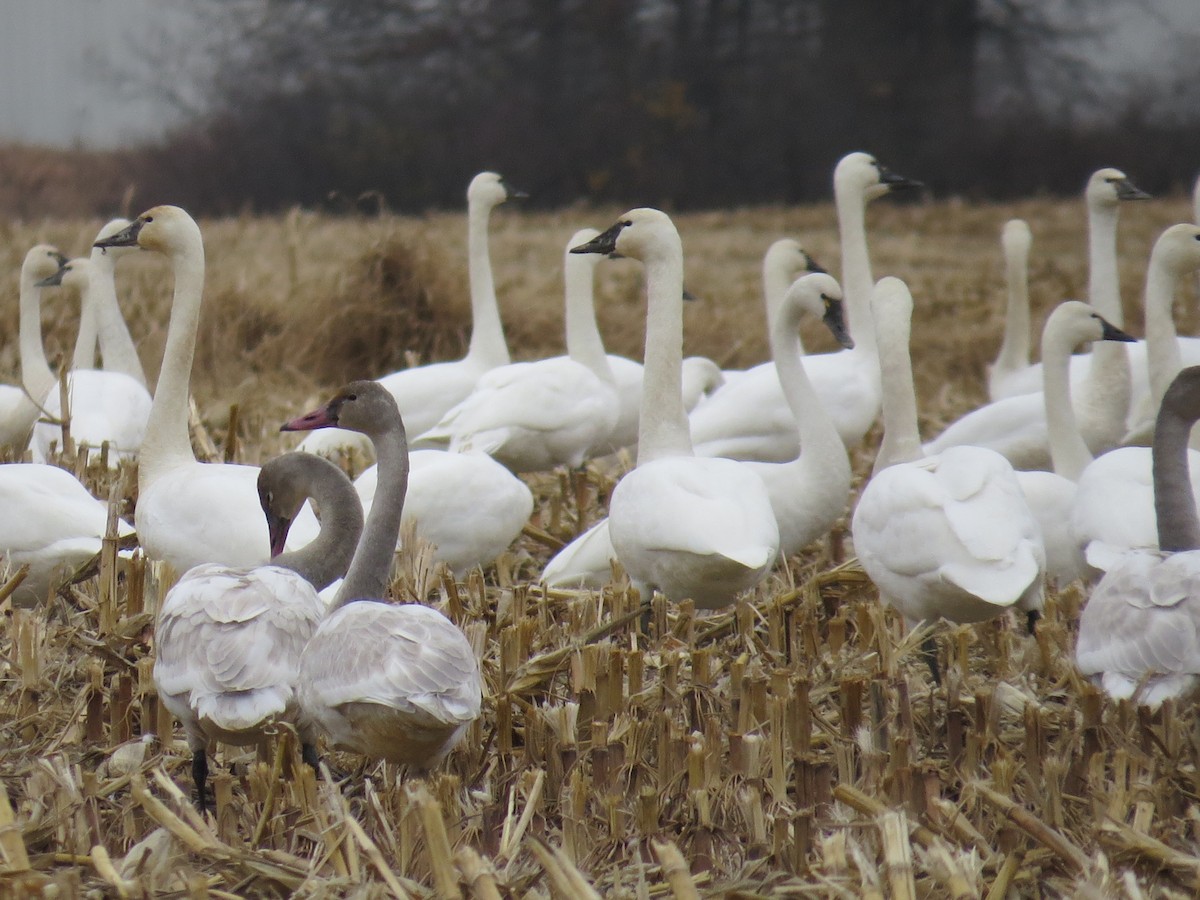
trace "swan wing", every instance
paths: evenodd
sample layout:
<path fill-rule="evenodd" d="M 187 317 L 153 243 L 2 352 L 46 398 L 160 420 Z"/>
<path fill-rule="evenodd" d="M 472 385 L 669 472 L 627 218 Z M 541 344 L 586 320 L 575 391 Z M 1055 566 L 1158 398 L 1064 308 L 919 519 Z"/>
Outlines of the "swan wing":
<path fill-rule="evenodd" d="M 604 518 L 596 523 L 560 550 L 544 567 L 541 578 L 544 583 L 553 587 L 574 587 L 599 589 L 609 582 L 612 576 L 611 562 L 618 558 L 610 537 L 608 519 Z"/>
<path fill-rule="evenodd" d="M 362 703 L 377 704 L 404 712 L 423 713 L 447 724 L 472 721 L 481 709 L 482 685 L 478 662 L 463 632 L 439 612 L 419 605 L 394 606 L 381 602 L 358 601 L 338 609 L 322 624 L 304 652 L 300 666 L 306 707 L 336 708 L 348 704 Z"/>
<path fill-rule="evenodd" d="M 465 359 L 415 367 L 399 371 L 377 379 L 395 397 L 409 435 L 419 435 L 434 427 L 447 412 L 471 393 L 480 377 L 488 370 L 486 366 Z"/>
<path fill-rule="evenodd" d="M 105 535 L 107 520 L 107 506 L 92 496 L 73 475 L 55 466 L 40 464 L 10 464 L 0 466 L 0 507 L 6 512 L 0 519 L 0 548 L 12 552 L 39 550 L 58 542 L 81 539 L 94 543 Z M 127 534 L 133 530 L 126 523 L 118 522 L 118 533 Z"/>

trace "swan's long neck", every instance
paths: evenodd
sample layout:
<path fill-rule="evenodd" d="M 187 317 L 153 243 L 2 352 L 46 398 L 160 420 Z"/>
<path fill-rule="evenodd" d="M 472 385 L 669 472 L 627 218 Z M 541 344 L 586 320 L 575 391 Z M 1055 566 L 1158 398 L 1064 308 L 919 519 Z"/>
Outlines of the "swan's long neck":
<path fill-rule="evenodd" d="M 1123 327 L 1123 310 L 1120 298 L 1117 256 L 1117 235 L 1118 207 L 1114 204 L 1100 204 L 1089 204 L 1089 230 L 1088 239 L 1089 263 L 1088 301 L 1105 319 L 1118 328 Z"/>
<path fill-rule="evenodd" d="M 114 271 L 114 260 L 99 249 L 94 249 L 92 255 L 92 271 L 89 288 L 94 292 L 94 316 L 97 322 L 101 358 L 104 369 L 126 374 L 145 387 L 148 383 L 137 350 L 120 308 L 116 293 Z"/>
<path fill-rule="evenodd" d="M 1165 405 L 1160 411 L 1157 419 L 1152 451 L 1155 506 L 1160 550 L 1171 552 L 1200 549 L 1200 519 L 1197 514 L 1189 473 L 1188 452 L 1189 435 L 1194 421 L 1181 416 Z"/>
<path fill-rule="evenodd" d="M 42 339 L 40 304 L 42 289 L 35 285 L 36 278 L 22 270 L 19 297 L 19 342 L 22 383 L 35 402 L 41 403 L 55 384 L 56 378 L 47 361 Z"/>
<path fill-rule="evenodd" d="M 310 482 L 310 495 L 321 511 L 321 528 L 316 538 L 299 550 L 284 553 L 273 559 L 271 564 L 291 569 L 308 581 L 319 591 L 347 573 L 363 529 L 362 507 L 354 490 L 342 479 L 319 477 L 326 474 L 318 470 Z"/>
<path fill-rule="evenodd" d="M 762 277 L 763 291 L 768 327 L 773 335 L 773 325 L 777 320 L 783 308 L 783 302 L 792 279 L 792 273 L 787 265 L 782 263 L 776 254 L 768 252 L 764 258 L 762 268 Z M 799 345 L 799 352 L 803 356 L 805 352 L 799 332 L 795 332 L 794 338 Z"/>
<path fill-rule="evenodd" d="M 614 380 L 597 322 L 594 301 L 594 262 L 585 256 L 568 252 L 564 261 L 566 336 L 566 344 L 570 358 L 592 370 L 598 376 L 610 384 Z"/>
<path fill-rule="evenodd" d="M 828 413 L 808 378 L 802 362 L 803 350 L 799 334 L 799 329 L 802 312 L 797 307 L 784 305 L 779 311 L 771 333 L 771 345 L 776 367 L 785 398 L 798 424 L 801 450 L 800 458 L 790 464 L 830 474 L 837 469 L 844 469 L 849 475 L 849 461 L 845 445 Z"/>
<path fill-rule="evenodd" d="M 404 429 L 398 418 L 395 426 L 370 435 L 377 459 L 378 482 L 374 500 L 348 571 L 332 606 L 334 610 L 354 600 L 381 600 L 386 598 L 390 580 L 390 570 L 398 539 L 409 472 L 408 448 Z"/>
<path fill-rule="evenodd" d="M 472 331 L 467 358 L 489 367 L 509 364 L 510 359 L 498 307 L 489 252 L 489 220 L 492 206 L 478 202 L 471 202 L 468 209 L 468 274 L 472 313 Z"/>
<path fill-rule="evenodd" d="M 1005 371 L 1017 371 L 1030 365 L 1031 347 L 1030 333 L 1031 325 L 1028 285 L 1028 250 L 1026 246 L 1005 246 L 1005 263 L 1007 300 L 1004 333 L 1001 348 L 996 359 L 996 366 Z"/>
<path fill-rule="evenodd" d="M 661 457 L 694 455 L 682 396 L 683 284 L 682 248 L 676 237 L 671 251 L 645 260 L 647 299 L 647 323 L 644 356 L 644 370 L 639 428 L 638 464 Z"/>
<path fill-rule="evenodd" d="M 855 342 L 855 349 L 866 357 L 875 354 L 876 332 L 870 305 L 870 299 L 874 284 L 869 256 L 865 226 L 866 198 L 859 190 L 835 191 L 835 197 L 842 261 L 842 282 L 846 303 L 849 330 Z"/>
<path fill-rule="evenodd" d="M 1126 347 L 1122 342 L 1102 341 L 1093 345 L 1087 381 L 1080 397 L 1082 413 L 1090 423 L 1113 421 L 1113 432 L 1123 432 L 1123 424 L 1128 417 L 1132 394 L 1131 368 Z M 1118 213 L 1116 204 L 1089 204 L 1089 303 L 1108 321 L 1119 328 L 1124 323 L 1119 289 L 1116 242 Z"/>
<path fill-rule="evenodd" d="M 1172 271 L 1152 252 L 1147 277 L 1144 300 L 1144 316 L 1147 350 L 1147 362 L 1153 408 L 1158 408 L 1172 380 L 1183 367 L 1173 317 L 1173 302 L 1178 279 Z"/>
<path fill-rule="evenodd" d="M 188 423 L 190 378 L 200 317 L 205 270 L 204 249 L 198 230 L 195 239 L 172 254 L 174 273 L 174 293 L 161 370 L 139 455 L 139 485 L 143 492 L 154 480 L 174 467 L 195 461 L 190 439 Z"/>
<path fill-rule="evenodd" d="M 910 317 L 911 313 L 900 304 L 889 304 L 877 312 L 876 333 L 881 336 L 878 347 L 883 392 L 882 407 L 884 434 L 873 469 L 876 473 L 894 464 L 922 459 L 923 453 L 919 433 L 917 404 L 909 346 L 911 328 Z"/>
<path fill-rule="evenodd" d="M 1047 422 L 1047 433 L 1054 473 L 1076 482 L 1085 468 L 1093 461 L 1093 457 L 1080 433 L 1071 398 L 1069 367 L 1074 346 L 1069 336 L 1051 322 L 1045 330 L 1042 346 L 1044 389 L 1044 404 Z M 1111 342 L 1098 342 L 1097 348 Z"/>
<path fill-rule="evenodd" d="M 81 306 L 79 326 L 72 361 L 72 370 L 84 370 L 96 368 L 96 350 L 98 335 L 98 316 L 93 285 L 94 277 L 89 277 L 88 283 L 81 293 Z"/>

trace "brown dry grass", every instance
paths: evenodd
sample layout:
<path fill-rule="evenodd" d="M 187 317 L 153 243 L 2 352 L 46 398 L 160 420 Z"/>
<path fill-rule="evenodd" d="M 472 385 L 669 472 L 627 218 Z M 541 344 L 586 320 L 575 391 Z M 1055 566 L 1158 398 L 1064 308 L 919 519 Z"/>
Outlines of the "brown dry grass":
<path fill-rule="evenodd" d="M 45 610 L 5 614 L 0 639 L 0 894 L 54 886 L 59 896 L 100 895 L 505 896 L 888 896 L 1191 895 L 1200 879 L 1199 721 L 1190 707 L 1150 715 L 1105 701 L 1079 680 L 1070 663 L 1081 593 L 1055 594 L 1036 642 L 1009 621 L 939 632 L 949 660 L 948 689 L 932 692 L 913 637 L 882 609 L 854 564 L 839 564 L 836 543 L 810 548 L 733 611 L 698 619 L 686 608 L 655 607 L 648 641 L 630 630 L 631 600 L 619 586 L 599 595 L 544 594 L 534 582 L 551 548 L 526 536 L 490 570 L 457 585 L 438 576 L 419 553 L 405 553 L 395 589 L 401 598 L 429 597 L 465 627 L 482 658 L 489 691 L 484 715 L 441 771 L 422 783 L 377 766 L 345 796 L 311 780 L 288 752 L 218 756 L 218 817 L 202 823 L 190 809 L 186 753 L 178 737 L 140 742 L 139 736 L 168 734 L 150 679 L 152 618 L 166 574 L 134 566 L 108 600 L 109 566 Z M 285 448 L 275 423 L 311 405 L 349 375 L 378 374 L 402 363 L 408 350 L 426 359 L 458 355 L 466 334 L 463 216 L 361 221 L 296 214 L 283 218 L 203 222 L 210 266 L 205 313 L 193 386 L 211 435 L 222 444 L 229 405 L 239 404 L 238 457 L 255 462 Z M 982 398 L 981 369 L 998 344 L 1002 297 L 997 234 L 1005 218 L 1022 214 L 1034 225 L 1033 298 L 1040 311 L 1084 287 L 1081 205 L 1032 201 L 1002 206 L 877 204 L 869 216 L 875 273 L 905 276 L 918 300 L 913 345 L 924 426 L 929 433 Z M 689 288 L 704 299 L 688 307 L 686 349 L 737 366 L 762 360 L 766 345 L 757 278 L 761 253 L 775 236 L 794 234 L 833 269 L 838 257 L 830 207 L 681 215 Z M 562 242 L 581 224 L 604 226 L 619 210 L 576 210 L 534 215 L 503 208 L 494 219 L 492 248 L 502 309 L 514 354 L 525 359 L 560 351 Z M 81 253 L 100 221 L 0 226 L 2 372 L 15 372 L 16 272 L 24 248 L 41 239 Z M 163 262 L 146 255 L 120 276 L 133 329 L 152 371 L 163 344 L 169 280 Z M 1187 217 L 1186 202 L 1171 198 L 1125 211 L 1122 233 L 1124 291 L 1131 331 L 1140 331 L 1137 303 L 1148 248 L 1163 226 Z M 642 302 L 636 264 L 619 261 L 602 266 L 601 323 L 611 351 L 640 355 Z M 536 524 L 561 540 L 574 533 L 574 483 L 548 475 L 530 479 L 538 496 Z M 73 341 L 72 302 L 48 297 L 47 344 L 64 349 Z M 595 517 L 616 473 L 592 468 L 587 517 Z M 94 470 L 87 476 L 103 497 L 110 477 Z M 870 448 L 857 454 L 856 471 L 869 472 Z M 805 336 L 814 350 L 831 344 L 817 332 Z"/>

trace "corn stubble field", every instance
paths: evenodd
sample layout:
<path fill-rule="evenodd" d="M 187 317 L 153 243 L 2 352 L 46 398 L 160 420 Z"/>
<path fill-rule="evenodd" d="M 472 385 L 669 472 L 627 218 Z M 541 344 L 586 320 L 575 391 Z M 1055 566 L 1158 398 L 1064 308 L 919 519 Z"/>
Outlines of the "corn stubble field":
<path fill-rule="evenodd" d="M 1192 709 L 1168 706 L 1154 715 L 1108 701 L 1080 680 L 1071 663 L 1081 590 L 1053 592 L 1036 639 L 1012 620 L 938 631 L 948 679 L 934 691 L 915 636 L 882 607 L 839 534 L 790 560 L 736 608 L 701 617 L 685 606 L 654 605 L 647 637 L 637 632 L 637 602 L 619 579 L 601 594 L 543 591 L 536 578 L 554 548 L 600 516 L 621 464 L 593 463 L 585 477 L 536 476 L 534 527 L 493 567 L 456 584 L 413 546 L 400 554 L 395 596 L 435 604 L 463 627 L 483 661 L 486 710 L 444 766 L 424 780 L 332 752 L 324 758 L 352 775 L 344 791 L 313 778 L 287 735 L 256 752 L 223 748 L 214 765 L 217 816 L 202 820 L 193 808 L 187 747 L 156 700 L 151 676 L 154 614 L 170 575 L 137 560 L 118 576 L 110 555 L 47 609 L 4 611 L 0 642 L 0 893 L 57 896 L 653 897 L 736 896 L 1190 896 L 1200 882 L 1200 723 Z M 203 222 L 209 273 L 194 375 L 198 452 L 257 463 L 295 444 L 277 425 L 319 402 L 343 381 L 462 353 L 468 325 L 463 215 L 342 219 L 298 212 L 282 217 Z M 1006 205 L 875 203 L 867 216 L 875 275 L 904 276 L 917 299 L 912 348 L 925 435 L 983 400 L 982 371 L 999 343 L 1004 302 L 998 231 L 1015 214 L 1032 223 L 1031 292 L 1037 324 L 1054 302 L 1084 293 L 1083 201 L 1036 200 Z M 740 367 L 766 358 L 766 332 L 759 285 L 760 256 L 775 237 L 794 235 L 835 274 L 839 267 L 834 211 L 823 205 L 679 215 L 689 290 L 684 351 Z M 490 249 L 509 343 L 518 359 L 562 352 L 561 253 L 574 228 L 609 225 L 619 209 L 528 213 L 507 205 L 493 214 Z M 17 271 L 26 248 L 41 239 L 82 255 L 100 221 L 0 225 L 1 373 L 16 380 Z M 157 369 L 168 317 L 170 276 L 164 260 L 146 253 L 118 271 L 118 291 L 150 373 Z M 1186 201 L 1177 197 L 1124 208 L 1121 230 L 1122 279 L 1128 329 L 1140 334 L 1141 283 L 1151 242 L 1165 226 L 1189 218 Z M 599 268 L 599 319 L 610 351 L 640 358 L 644 307 L 638 264 L 613 260 Z M 79 301 L 47 291 L 43 309 L 49 351 L 69 356 Z M 84 475 L 96 494 L 136 500 L 133 470 L 110 475 L 95 467 Z M 861 479 L 869 472 L 878 433 L 853 458 Z M 1180 307 L 1181 332 L 1195 330 L 1191 295 Z M 831 349 L 829 335 L 805 334 L 809 350 Z"/>

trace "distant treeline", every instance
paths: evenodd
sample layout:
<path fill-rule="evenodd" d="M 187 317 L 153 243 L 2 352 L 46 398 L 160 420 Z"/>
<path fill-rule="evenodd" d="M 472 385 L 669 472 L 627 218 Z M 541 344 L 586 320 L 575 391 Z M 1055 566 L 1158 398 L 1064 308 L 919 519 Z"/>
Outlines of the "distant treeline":
<path fill-rule="evenodd" d="M 1117 165 L 1152 193 L 1191 187 L 1200 158 L 1200 63 L 1152 96 L 1132 86 L 1123 100 L 1098 103 L 1101 69 L 1078 52 L 1077 34 L 1047 18 L 1046 4 L 1028 0 L 505 0 L 449 0 L 435 4 L 386 0 L 301 0 L 255 5 L 207 0 L 214 33 L 239 35 L 216 66 L 210 92 L 217 113 L 174 134 L 162 144 L 120 153 L 118 185 L 97 185 L 120 196 L 130 184 L 144 201 L 169 199 L 199 212 L 268 211 L 299 204 L 351 211 L 412 210 L 461 204 L 466 183 L 481 168 L 494 168 L 529 190 L 536 205 L 557 206 L 581 200 L 694 208 L 828 200 L 833 165 L 846 151 L 866 149 L 897 170 L 926 182 L 935 194 L 1000 199 L 1039 193 L 1076 194 L 1096 166 Z M 1097 11 L 1135 0 L 1067 1 L 1079 20 L 1096 21 Z"/>

